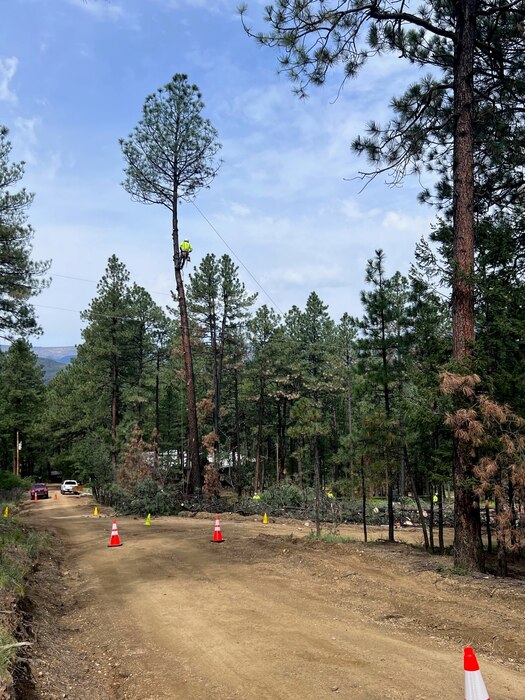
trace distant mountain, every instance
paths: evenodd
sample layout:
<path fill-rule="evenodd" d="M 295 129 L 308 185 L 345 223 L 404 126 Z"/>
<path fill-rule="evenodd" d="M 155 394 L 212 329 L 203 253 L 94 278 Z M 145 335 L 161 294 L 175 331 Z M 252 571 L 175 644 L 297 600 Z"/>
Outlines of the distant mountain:
<path fill-rule="evenodd" d="M 38 346 L 33 346 L 33 350 L 37 356 L 41 358 L 50 359 L 62 364 L 69 364 L 72 358 L 76 356 L 77 352 L 75 346 L 44 347 Z"/>
<path fill-rule="evenodd" d="M 39 363 L 44 369 L 44 381 L 46 384 L 60 371 L 64 369 L 66 363 L 59 362 L 52 359 L 39 357 Z"/>
<path fill-rule="evenodd" d="M 33 346 L 32 349 L 40 360 L 39 364 L 45 369 L 44 380 L 47 383 L 77 355 L 76 346 L 43 347 L 39 346 Z M 0 350 L 5 353 L 9 346 L 5 345 L 0 345 Z"/>

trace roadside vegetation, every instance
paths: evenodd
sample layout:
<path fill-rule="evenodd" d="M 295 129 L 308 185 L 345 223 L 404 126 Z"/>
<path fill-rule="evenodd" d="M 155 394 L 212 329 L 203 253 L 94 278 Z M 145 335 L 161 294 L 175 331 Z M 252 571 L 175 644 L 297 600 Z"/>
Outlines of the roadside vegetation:
<path fill-rule="evenodd" d="M 36 531 L 28 527 L 16 515 L 21 498 L 27 498 L 28 482 L 10 473 L 0 472 L 0 503 L 1 507 L 0 520 L 0 686 L 8 687 L 12 684 L 11 673 L 19 650 L 28 644 L 27 640 L 18 638 L 22 628 L 18 605 L 25 595 L 25 588 L 41 553 L 50 546 L 49 534 Z"/>

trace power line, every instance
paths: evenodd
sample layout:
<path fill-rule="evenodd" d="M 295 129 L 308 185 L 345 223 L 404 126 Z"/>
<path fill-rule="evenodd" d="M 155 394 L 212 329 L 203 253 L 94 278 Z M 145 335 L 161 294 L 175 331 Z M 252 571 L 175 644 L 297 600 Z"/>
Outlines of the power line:
<path fill-rule="evenodd" d="M 66 279 L 85 282 L 89 283 L 98 284 L 99 282 L 94 280 L 83 278 L 51 272 L 51 276 Z M 171 297 L 172 295 L 171 293 L 155 291 L 149 291 L 149 294 L 153 294 L 158 295 Z"/>
<path fill-rule="evenodd" d="M 247 266 L 241 259 L 208 218 L 193 200 L 192 203 L 194 207 L 236 259 L 264 294 L 270 301 L 273 307 L 284 317 L 284 313 L 266 289 L 262 285 Z M 66 279 L 95 284 L 99 284 L 95 280 L 57 273 L 51 272 L 51 276 Z M 82 313 L 75 310 L 49 306 L 44 306 L 35 304 L 33 305 L 51 309 L 67 311 L 72 311 L 76 313 Z M 163 296 L 167 296 L 172 298 L 172 293 L 161 292 L 157 291 L 151 291 L 148 293 Z"/>
<path fill-rule="evenodd" d="M 259 282 L 252 273 L 227 242 L 212 223 L 195 203 L 193 200 L 191 202 L 196 209 L 220 239 L 250 276 L 257 285 L 271 302 L 275 309 L 284 317 L 284 313 L 270 295 Z"/>
<path fill-rule="evenodd" d="M 88 311 L 81 311 L 77 309 L 72 309 L 47 305 L 36 304 L 31 302 L 31 306 L 48 309 L 54 310 L 58 310 L 75 313 L 80 315 L 82 314 L 89 313 L 90 316 L 102 318 L 107 318 L 125 321 L 143 321 L 144 319 L 136 317 L 126 316 L 118 316 L 111 314 L 106 314 L 98 312 Z"/>

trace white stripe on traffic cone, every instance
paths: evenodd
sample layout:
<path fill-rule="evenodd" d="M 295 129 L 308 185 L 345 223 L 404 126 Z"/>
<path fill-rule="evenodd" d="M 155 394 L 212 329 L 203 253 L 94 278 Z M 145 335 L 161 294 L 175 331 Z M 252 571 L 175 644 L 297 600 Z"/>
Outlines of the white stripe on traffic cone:
<path fill-rule="evenodd" d="M 468 647 L 464 649 L 464 663 L 465 685 L 465 700 L 490 700 L 490 698 L 484 682 L 482 676 L 475 654 L 472 648 Z"/>

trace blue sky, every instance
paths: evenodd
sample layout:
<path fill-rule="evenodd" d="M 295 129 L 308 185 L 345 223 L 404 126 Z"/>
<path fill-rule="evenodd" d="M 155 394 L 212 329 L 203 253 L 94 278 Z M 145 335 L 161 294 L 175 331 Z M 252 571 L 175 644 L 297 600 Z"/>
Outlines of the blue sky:
<path fill-rule="evenodd" d="M 367 164 L 350 151 L 350 144 L 371 118 L 383 122 L 389 115 L 389 99 L 418 77 L 416 70 L 393 56 L 372 61 L 340 94 L 336 75 L 321 89 L 313 89 L 307 101 L 296 98 L 286 77 L 277 73 L 277 51 L 256 45 L 244 32 L 236 12 L 237 0 L 10 0 L 3 9 L 0 30 L 0 122 L 10 129 L 14 160 L 26 160 L 25 186 L 36 194 L 29 218 L 35 230 L 34 258 L 52 260 L 52 285 L 34 300 L 44 333 L 34 344 L 52 346 L 81 342 L 79 311 L 87 308 L 110 255 L 116 254 L 130 272 L 132 280 L 145 287 L 160 305 L 170 303 L 169 291 L 174 288 L 169 213 L 162 208 L 133 203 L 122 187 L 123 163 L 118 138 L 127 136 L 139 119 L 145 97 L 170 80 L 174 73 L 187 73 L 203 94 L 205 113 L 219 132 L 224 162 L 210 189 L 199 193 L 195 203 L 219 232 L 220 238 L 192 204 L 182 204 L 180 230 L 193 244 L 192 266 L 208 252 L 232 255 L 249 290 L 259 292 L 259 303 L 273 304 L 231 252 L 235 253 L 283 313 L 295 304 L 303 308 L 309 293 L 315 289 L 336 321 L 345 311 L 359 315 L 366 261 L 379 246 L 386 251 L 388 272 L 408 271 L 416 240 L 428 233 L 434 212 L 417 204 L 418 182 L 409 178 L 402 187 L 391 188 L 379 178 L 362 192 L 362 182 L 354 178 Z M 249 0 L 249 15 L 253 24 L 261 28 L 264 1 Z"/>

